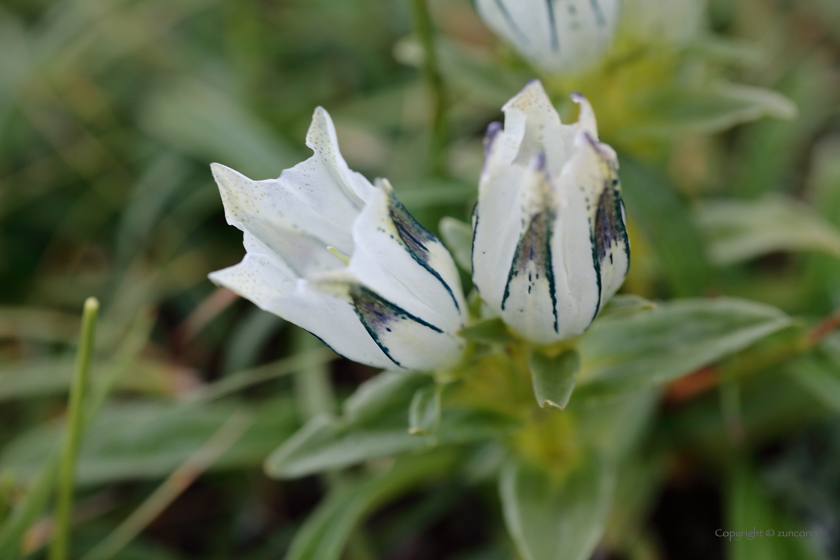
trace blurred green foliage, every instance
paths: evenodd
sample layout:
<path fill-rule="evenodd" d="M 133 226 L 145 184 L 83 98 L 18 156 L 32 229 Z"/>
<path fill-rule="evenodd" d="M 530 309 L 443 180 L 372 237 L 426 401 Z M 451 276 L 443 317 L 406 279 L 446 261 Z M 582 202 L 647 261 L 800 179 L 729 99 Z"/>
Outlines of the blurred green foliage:
<path fill-rule="evenodd" d="M 507 456 L 501 446 L 521 425 L 517 410 L 481 409 L 474 402 L 496 389 L 513 409 L 534 396 L 506 393 L 490 367 L 474 376 L 477 399 L 453 395 L 454 405 L 443 409 L 427 375 L 388 376 L 335 357 L 289 325 L 212 286 L 205 275 L 241 259 L 241 233 L 227 226 L 208 164 L 218 160 L 253 178 L 268 178 L 308 156 L 302 140 L 315 105 L 333 114 L 345 159 L 368 177 L 388 177 L 417 220 L 436 231 L 442 217 L 468 220 L 481 167 L 483 131 L 533 72 L 488 33 L 467 0 L 431 1 L 439 64 L 451 101 L 446 176 L 429 176 L 430 113 L 407 2 L 387 0 L 1 0 L 0 16 L 0 550 L 9 557 L 42 557 L 51 534 L 45 507 L 35 508 L 21 543 L 7 536 L 58 447 L 82 301 L 93 294 L 103 302 L 92 380 L 112 393 L 88 429 L 80 455 L 72 558 L 81 558 L 115 530 L 164 480 L 203 449 L 234 414 L 247 410 L 249 426 L 180 498 L 116 557 L 123 560 L 337 558 L 399 560 L 432 558 L 509 559 L 536 530 L 576 536 L 565 550 L 546 543 L 534 558 L 574 552 L 599 536 L 586 521 L 609 509 L 605 501 L 587 502 Z M 619 148 L 634 260 L 624 291 L 653 300 L 725 296 L 756 301 L 694 299 L 651 305 L 627 300 L 604 317 L 583 340 L 580 379 L 569 403 L 592 447 L 623 455 L 614 480 L 597 466 L 573 472 L 582 489 L 616 492 L 600 551 L 633 560 L 673 557 L 651 516 L 663 487 L 685 478 L 710 475 L 721 489 L 724 530 L 743 530 L 759 523 L 812 528 L 826 536 L 783 553 L 710 539 L 731 558 L 830 558 L 840 554 L 840 429 L 840 346 L 831 314 L 840 302 L 840 10 L 834 0 L 710 0 L 705 32 L 688 44 L 647 46 L 636 59 L 583 78 L 552 83 L 559 104 L 573 87 L 592 99 L 607 141 Z M 451 220 L 440 228 L 462 263 L 469 232 Z M 324 402 L 314 402 L 305 385 L 327 374 L 331 383 Z M 514 438 L 523 456 L 539 456 L 527 431 Z M 538 428 L 554 436 L 568 429 L 550 419 Z M 818 461 L 807 446 L 819 441 Z"/>

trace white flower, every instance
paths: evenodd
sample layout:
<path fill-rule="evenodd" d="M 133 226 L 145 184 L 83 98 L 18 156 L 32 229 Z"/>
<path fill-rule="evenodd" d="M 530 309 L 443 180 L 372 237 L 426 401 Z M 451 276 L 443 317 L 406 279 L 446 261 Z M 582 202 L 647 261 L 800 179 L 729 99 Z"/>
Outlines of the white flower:
<path fill-rule="evenodd" d="M 412 217 L 397 199 L 388 181 L 378 180 L 374 186 L 360 174 L 350 170 L 339 152 L 334 126 L 326 110 L 317 108 L 305 142 L 315 155 L 290 169 L 284 170 L 278 179 L 254 181 L 220 164 L 211 166 L 223 200 L 227 222 L 243 231 L 246 255 L 240 264 L 210 274 L 211 280 L 316 335 L 338 353 L 358 362 L 389 369 L 435 369 L 457 363 L 463 350 L 463 341 L 454 334 L 463 327 L 463 318 L 467 312 L 456 266 L 443 244 Z"/>
<path fill-rule="evenodd" d="M 550 73 L 576 73 L 585 71 L 597 63 L 611 44 L 619 16 L 620 0 L 477 0 L 476 6 L 479 14 L 489 28 L 511 45 L 522 55 L 543 71 Z"/>
<path fill-rule="evenodd" d="M 473 219 L 473 281 L 485 303 L 521 336 L 540 344 L 547 344 L 579 335 L 586 330 L 600 309 L 622 284 L 629 266 L 629 248 L 615 151 L 598 140 L 595 116 L 589 103 L 580 94 L 572 97 L 581 107 L 578 123 L 564 126 L 539 81 L 534 81 L 504 106 L 505 124 L 493 123 L 488 130 L 485 162 L 479 187 L 479 197 Z"/>

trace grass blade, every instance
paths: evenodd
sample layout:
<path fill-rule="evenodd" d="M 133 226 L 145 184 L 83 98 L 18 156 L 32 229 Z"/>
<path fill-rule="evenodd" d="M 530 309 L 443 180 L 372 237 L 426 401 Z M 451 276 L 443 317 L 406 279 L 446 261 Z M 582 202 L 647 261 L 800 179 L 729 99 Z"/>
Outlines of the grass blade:
<path fill-rule="evenodd" d="M 67 417 L 66 437 L 58 466 L 58 484 L 54 523 L 54 538 L 51 544 L 49 556 L 50 560 L 66 560 L 68 556 L 70 518 L 73 500 L 75 469 L 76 458 L 85 422 L 84 408 L 93 353 L 96 324 L 100 303 L 94 298 L 90 298 L 85 302 L 82 321 L 82 329 L 73 382 L 69 398 Z"/>

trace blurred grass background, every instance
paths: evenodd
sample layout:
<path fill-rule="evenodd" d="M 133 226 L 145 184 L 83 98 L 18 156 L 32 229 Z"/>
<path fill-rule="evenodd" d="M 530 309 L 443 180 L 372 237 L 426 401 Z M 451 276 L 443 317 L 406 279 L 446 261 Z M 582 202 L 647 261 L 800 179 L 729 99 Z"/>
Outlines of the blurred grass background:
<path fill-rule="evenodd" d="M 168 476 L 198 451 L 244 406 L 249 414 L 244 432 L 220 450 L 210 469 L 115 558 L 150 559 L 278 559 L 323 492 L 318 481 L 272 482 L 261 473 L 261 461 L 310 414 L 293 387 L 312 368 L 329 368 L 340 399 L 374 371 L 333 357 L 299 332 L 206 281 L 207 273 L 240 260 L 241 233 L 227 226 L 208 164 L 216 160 L 256 179 L 269 178 L 309 156 L 302 141 L 315 105 L 323 105 L 334 116 L 343 153 L 350 166 L 370 177 L 389 177 L 406 206 L 431 230 L 447 214 L 466 220 L 474 203 L 485 125 L 500 118 L 500 106 L 532 77 L 487 32 L 467 0 L 432 1 L 434 21 L 445 41 L 442 67 L 452 101 L 446 177 L 428 175 L 429 101 L 412 59 L 408 3 L 388 0 L 1 0 L 0 5 L 0 519 L 7 504 L 18 503 L 58 442 L 84 298 L 94 294 L 103 302 L 93 379 L 119 378 L 113 395 L 90 428 L 80 460 L 74 558 L 100 542 Z M 782 92 L 798 105 L 794 120 L 759 120 L 712 136 L 692 128 L 678 129 L 654 152 L 625 147 L 627 204 L 633 230 L 634 265 L 625 290 L 652 298 L 725 294 L 763 301 L 808 318 L 824 316 L 840 303 L 840 162 L 840 4 L 833 0 L 713 0 L 707 10 L 711 28 L 747 51 L 745 64 L 720 49 L 723 76 Z M 776 499 L 832 531 L 840 526 L 840 431 L 827 412 L 840 403 L 840 394 L 817 412 L 804 396 L 797 408 L 777 407 L 774 393 L 751 401 L 768 418 L 758 442 L 767 458 L 762 476 Z M 450 480 L 379 513 L 369 524 L 382 559 L 507 558 L 491 493 L 476 491 L 460 480 Z M 669 485 L 649 521 L 662 532 L 664 558 L 720 558 L 722 544 L 711 536 L 719 520 L 721 483 L 705 475 L 692 443 L 722 437 L 716 403 L 699 400 L 682 409 L 665 411 L 671 438 L 694 451 L 677 457 Z M 41 555 L 50 534 L 46 517 L 26 533 L 26 552 Z M 825 549 L 840 555 L 837 540 L 826 540 Z M 790 199 L 798 199 L 804 209 L 791 211 Z M 750 203 L 733 217 L 733 203 Z"/>

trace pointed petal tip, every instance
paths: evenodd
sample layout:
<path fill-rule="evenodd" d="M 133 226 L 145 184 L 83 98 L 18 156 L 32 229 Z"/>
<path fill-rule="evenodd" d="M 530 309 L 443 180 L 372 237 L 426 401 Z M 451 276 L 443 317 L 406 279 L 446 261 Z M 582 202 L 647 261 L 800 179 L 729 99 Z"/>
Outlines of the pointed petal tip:
<path fill-rule="evenodd" d="M 597 140 L 598 138 L 597 122 L 595 114 L 590 102 L 585 96 L 578 92 L 571 93 L 571 99 L 580 106 L 580 109 L 578 119 L 578 125 L 583 131 Z"/>
<path fill-rule="evenodd" d="M 250 181 L 252 180 L 239 172 L 222 164 L 216 163 L 212 163 L 210 166 L 213 177 L 219 187 L 225 188 L 230 187 L 230 183 L 238 181 Z"/>
<path fill-rule="evenodd" d="M 380 189 L 385 192 L 389 194 L 393 192 L 393 186 L 387 178 L 376 178 L 374 181 L 374 186 L 378 189 Z"/>
<path fill-rule="evenodd" d="M 334 124 L 327 110 L 321 106 L 317 106 L 314 110 L 311 123 L 306 135 L 305 141 L 305 145 L 317 153 L 321 148 L 318 145 L 325 135 L 328 142 L 335 144 L 336 149 L 338 147 L 335 132 Z"/>
<path fill-rule="evenodd" d="M 544 98 L 550 104 L 548 96 L 543 85 L 539 79 L 531 79 L 525 86 L 525 87 L 512 98 L 502 107 L 502 111 L 504 112 L 511 108 L 528 102 L 529 98 L 536 97 Z"/>

